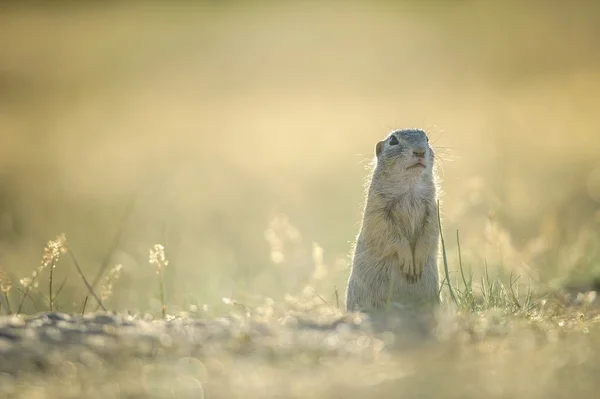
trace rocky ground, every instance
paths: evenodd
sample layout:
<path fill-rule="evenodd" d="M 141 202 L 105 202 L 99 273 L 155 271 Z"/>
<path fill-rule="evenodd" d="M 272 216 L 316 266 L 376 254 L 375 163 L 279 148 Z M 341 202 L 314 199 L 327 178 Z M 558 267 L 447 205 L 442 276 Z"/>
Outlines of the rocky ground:
<path fill-rule="evenodd" d="M 600 332 L 597 327 L 598 316 L 590 310 L 563 309 L 559 315 L 509 316 L 500 311 L 459 313 L 447 310 L 425 317 L 406 314 L 375 318 L 363 315 L 345 315 L 324 306 L 298 308 L 278 307 L 272 303 L 255 309 L 235 309 L 221 317 L 202 318 L 183 315 L 163 320 L 124 314 L 100 313 L 81 315 L 46 313 L 25 317 L 5 316 L 0 319 L 0 397 L 15 398 L 354 398 L 362 397 L 503 398 L 595 398 L 600 387 L 597 376 L 600 371 Z"/>

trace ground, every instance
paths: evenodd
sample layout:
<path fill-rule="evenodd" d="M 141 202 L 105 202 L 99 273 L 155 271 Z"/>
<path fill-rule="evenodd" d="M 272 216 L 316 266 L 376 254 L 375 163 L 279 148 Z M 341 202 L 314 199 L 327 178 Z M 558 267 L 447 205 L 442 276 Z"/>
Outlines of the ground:
<path fill-rule="evenodd" d="M 276 303 L 270 299 L 252 306 L 232 302 L 230 311 L 208 317 L 201 312 L 154 319 L 150 316 L 107 313 L 90 313 L 83 316 L 49 312 L 25 317 L 3 317 L 0 321 L 0 391 L 3 398 L 74 398 L 78 397 L 163 398 L 347 398 L 360 397 L 383 398 L 402 397 L 489 398 L 595 398 L 600 384 L 595 377 L 600 370 L 600 333 L 594 295 L 569 301 L 546 297 L 524 314 L 497 307 L 479 311 L 462 310 L 449 304 L 426 316 L 398 308 L 390 309 L 384 314 L 346 314 L 316 299 L 289 297 L 286 302 Z"/>

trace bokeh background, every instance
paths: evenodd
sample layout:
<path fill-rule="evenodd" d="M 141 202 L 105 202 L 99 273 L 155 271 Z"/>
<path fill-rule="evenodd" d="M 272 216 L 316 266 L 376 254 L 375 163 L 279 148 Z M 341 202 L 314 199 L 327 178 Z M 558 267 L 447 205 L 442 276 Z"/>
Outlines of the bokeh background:
<path fill-rule="evenodd" d="M 164 271 L 166 300 L 171 309 L 219 303 L 223 297 L 242 299 L 254 295 L 279 298 L 311 288 L 330 304 L 343 299 L 352 245 L 360 224 L 365 182 L 376 141 L 397 127 L 426 128 L 437 151 L 443 192 L 443 218 L 451 270 L 457 270 L 456 233 L 459 229 L 464 264 L 477 275 L 486 263 L 492 273 L 514 273 L 541 289 L 570 285 L 591 285 L 600 269 L 598 248 L 600 215 L 600 4 L 591 1 L 557 2 L 340 2 L 324 3 L 228 1 L 145 5 L 61 3 L 34 6 L 0 5 L 0 264 L 15 286 L 38 267 L 45 243 L 62 232 L 90 281 L 119 263 L 124 265 L 106 304 L 115 309 L 158 310 L 156 269 L 148 263 L 148 250 L 156 243 L 163 244 L 170 264 Z M 54 272 L 57 285 L 67 279 L 56 304 L 66 310 L 79 309 L 87 292 L 68 257 L 63 257 Z M 46 292 L 47 274 L 40 278 L 40 290 Z M 37 307 L 28 300 L 25 309 L 33 312 Z"/>

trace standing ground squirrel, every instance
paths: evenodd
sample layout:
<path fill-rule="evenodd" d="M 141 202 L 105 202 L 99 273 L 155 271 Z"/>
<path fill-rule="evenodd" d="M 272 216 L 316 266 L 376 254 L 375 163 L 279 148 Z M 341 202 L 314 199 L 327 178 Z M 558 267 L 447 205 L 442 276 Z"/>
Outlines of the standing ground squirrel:
<path fill-rule="evenodd" d="M 439 230 L 437 216 L 437 177 L 434 164 L 435 156 L 426 133 L 419 129 L 404 129 L 391 132 L 387 138 L 377 143 L 375 150 L 375 166 L 369 185 L 362 224 L 355 246 L 351 273 L 348 281 L 346 305 L 348 311 L 362 310 L 385 307 L 388 303 L 411 304 L 425 303 L 430 304 L 437 303 L 439 293 L 438 254 Z"/>

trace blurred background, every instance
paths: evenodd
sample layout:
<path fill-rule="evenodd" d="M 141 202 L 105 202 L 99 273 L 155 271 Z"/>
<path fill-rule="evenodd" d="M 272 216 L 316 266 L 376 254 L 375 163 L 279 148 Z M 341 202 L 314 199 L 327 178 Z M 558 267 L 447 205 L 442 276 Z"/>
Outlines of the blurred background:
<path fill-rule="evenodd" d="M 0 265 L 15 287 L 39 266 L 46 242 L 63 233 L 89 281 L 97 282 L 117 264 L 123 265 L 106 303 L 114 309 L 158 309 L 156 268 L 148 263 L 149 248 L 158 243 L 164 245 L 169 264 L 164 270 L 166 300 L 171 309 L 219 303 L 224 296 L 239 299 L 254 295 L 278 298 L 310 288 L 331 304 L 343 299 L 353 241 L 359 229 L 366 181 L 375 143 L 394 128 L 415 127 L 426 128 L 437 151 L 443 194 L 443 219 L 451 270 L 457 270 L 456 233 L 459 229 L 463 263 L 477 275 L 486 263 L 492 272 L 521 274 L 522 282 L 541 287 L 592 284 L 600 269 L 598 248 L 600 216 L 600 144 L 598 111 L 600 103 L 600 5 L 590 1 L 514 3 L 463 1 L 305 3 L 228 1 L 139 6 L 117 4 L 22 6 L 0 5 Z M 55 284 L 65 283 L 56 304 L 67 311 L 79 309 L 87 292 L 69 257 L 63 256 L 54 271 Z M 39 277 L 39 291 L 47 293 L 47 269 Z M 26 312 L 38 309 L 33 301 L 25 302 Z"/>

